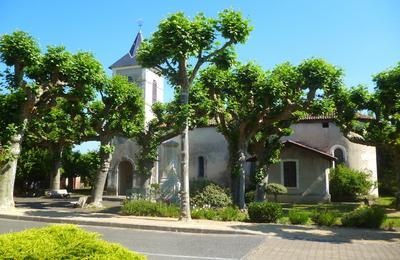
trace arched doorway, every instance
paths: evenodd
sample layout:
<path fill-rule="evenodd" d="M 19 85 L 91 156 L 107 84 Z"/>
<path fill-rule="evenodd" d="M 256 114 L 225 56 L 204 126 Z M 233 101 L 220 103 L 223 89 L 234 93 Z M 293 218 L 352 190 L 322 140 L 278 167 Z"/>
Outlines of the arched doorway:
<path fill-rule="evenodd" d="M 127 161 L 123 161 L 119 163 L 118 170 L 118 195 L 126 195 L 126 190 L 132 188 L 133 178 L 133 166 L 131 162 Z"/>

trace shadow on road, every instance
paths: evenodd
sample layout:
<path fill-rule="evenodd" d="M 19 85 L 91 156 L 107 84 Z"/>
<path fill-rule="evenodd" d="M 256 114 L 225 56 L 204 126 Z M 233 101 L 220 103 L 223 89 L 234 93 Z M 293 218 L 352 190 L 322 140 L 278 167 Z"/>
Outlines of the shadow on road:
<path fill-rule="evenodd" d="M 392 232 L 381 230 L 334 227 L 328 228 L 317 228 L 314 226 L 306 227 L 308 226 L 292 226 L 286 225 L 264 224 L 254 224 L 250 226 L 235 225 L 230 227 L 235 229 L 261 232 L 268 235 L 291 240 L 303 240 L 334 243 L 350 243 L 355 240 L 360 241 L 377 241 L 400 242 L 400 232 Z"/>
<path fill-rule="evenodd" d="M 54 217 L 82 217 L 109 218 L 116 214 L 119 214 L 121 207 L 121 200 L 104 200 L 103 202 L 104 208 L 100 209 L 80 208 L 74 208 L 72 203 L 77 201 L 80 197 L 74 197 L 66 199 L 62 198 L 47 198 L 41 197 L 37 198 L 21 197 L 16 197 L 15 202 L 16 208 L 20 208 L 29 209 L 24 213 L 31 216 Z"/>

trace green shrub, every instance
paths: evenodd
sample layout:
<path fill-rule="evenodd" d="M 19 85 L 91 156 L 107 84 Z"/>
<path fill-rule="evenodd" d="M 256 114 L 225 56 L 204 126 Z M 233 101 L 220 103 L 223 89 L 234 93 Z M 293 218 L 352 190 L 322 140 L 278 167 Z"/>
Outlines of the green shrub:
<path fill-rule="evenodd" d="M 335 168 L 330 170 L 330 191 L 333 201 L 355 201 L 359 195 L 360 196 L 367 195 L 373 186 L 373 182 L 370 180 L 370 176 L 366 173 L 361 171 L 354 170 L 342 165 L 339 165 Z"/>
<path fill-rule="evenodd" d="M 253 191 L 249 191 L 245 193 L 245 200 L 246 204 L 248 204 L 255 201 L 255 199 L 256 191 L 252 190 Z"/>
<path fill-rule="evenodd" d="M 216 209 L 208 208 L 199 208 L 193 209 L 191 215 L 193 219 L 206 219 L 210 220 L 227 221 L 243 221 L 247 219 L 247 214 L 246 214 L 242 212 L 238 209 L 233 207 L 228 207 L 224 208 L 220 208 Z"/>
<path fill-rule="evenodd" d="M 280 194 L 286 194 L 287 192 L 287 188 L 284 186 L 280 184 L 276 183 L 267 183 L 264 188 L 266 193 L 274 195 L 274 199 L 276 203 L 277 201 L 277 196 Z"/>
<path fill-rule="evenodd" d="M 307 224 L 309 221 L 310 217 L 308 212 L 301 211 L 299 210 L 294 210 L 296 209 L 289 211 L 288 217 L 291 224 Z"/>
<path fill-rule="evenodd" d="M 266 223 L 275 222 L 281 217 L 283 213 L 282 206 L 279 204 L 271 202 L 253 202 L 249 204 L 248 208 L 248 212 L 250 221 L 255 222 L 261 222 Z"/>
<path fill-rule="evenodd" d="M 226 207 L 232 205 L 232 201 L 230 197 L 223 188 L 215 184 L 212 183 L 204 187 L 202 191 L 198 193 L 191 200 L 191 204 L 193 207 L 197 207 L 204 208 L 202 207 L 213 208 L 219 208 Z"/>
<path fill-rule="evenodd" d="M 4 234 L 0 235 L 0 258 L 3 259 L 108 259 L 146 259 L 146 257 L 125 248 L 120 245 L 114 243 L 110 243 L 99 239 L 99 234 L 86 231 L 74 225 L 54 225 L 45 227 L 29 229 L 21 232 Z"/>
<path fill-rule="evenodd" d="M 158 202 L 153 202 L 145 200 L 126 200 L 123 204 L 122 209 L 122 213 L 126 215 L 144 216 L 165 217 L 179 217 L 180 212 L 180 208 L 174 204 L 168 205 L 164 203 Z"/>
<path fill-rule="evenodd" d="M 320 226 L 331 226 L 335 224 L 336 222 L 337 217 L 336 216 L 333 212 L 327 211 L 326 209 L 324 210 L 314 211 L 311 216 L 312 221 L 316 224 Z"/>
<path fill-rule="evenodd" d="M 194 219 L 201 219 L 216 220 L 218 215 L 215 209 L 199 208 L 195 208 L 197 209 L 193 209 L 191 213 L 191 217 Z"/>
<path fill-rule="evenodd" d="M 190 196 L 191 198 L 198 194 L 198 193 L 202 192 L 205 187 L 211 184 L 215 184 L 215 183 L 209 180 L 205 179 L 200 179 L 196 180 L 190 181 L 189 188 L 190 186 Z"/>
<path fill-rule="evenodd" d="M 342 216 L 341 221 L 343 226 L 356 227 L 375 228 L 379 228 L 385 220 L 387 216 L 384 209 L 380 207 L 376 206 L 369 207 L 365 206 L 359 208 Z"/>
<path fill-rule="evenodd" d="M 225 207 L 227 208 L 220 209 L 219 212 L 219 216 L 220 220 L 225 221 L 243 221 L 247 219 L 247 214 L 242 212 L 238 209 L 233 207 Z"/>

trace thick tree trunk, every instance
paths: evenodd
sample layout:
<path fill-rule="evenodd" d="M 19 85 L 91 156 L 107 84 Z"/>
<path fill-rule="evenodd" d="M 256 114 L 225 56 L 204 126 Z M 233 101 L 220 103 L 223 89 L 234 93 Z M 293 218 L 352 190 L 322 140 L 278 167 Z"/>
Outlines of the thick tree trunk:
<path fill-rule="evenodd" d="M 59 190 L 60 188 L 61 171 L 62 165 L 62 161 L 63 147 L 61 146 L 59 146 L 52 150 L 53 158 L 53 162 L 54 164 L 51 172 L 50 173 L 50 190 L 52 191 Z"/>
<path fill-rule="evenodd" d="M 181 209 L 180 220 L 187 221 L 191 220 L 190 206 L 189 187 L 189 135 L 188 118 L 185 122 L 185 127 L 183 132 L 181 135 L 181 166 L 182 182 L 180 194 L 181 204 Z M 189 88 L 182 88 L 182 95 L 181 99 L 182 105 L 187 106 L 189 99 Z"/>
<path fill-rule="evenodd" d="M 100 148 L 100 167 L 97 173 L 97 174 L 94 187 L 92 190 L 92 195 L 90 201 L 89 207 L 93 207 L 100 208 L 102 207 L 102 203 L 103 193 L 107 177 L 109 171 L 112 158 L 112 152 L 107 151 L 107 149 L 104 149 Z M 111 146 L 111 142 L 112 141 L 109 140 L 105 141 L 101 141 L 101 145 L 102 147 L 107 146 Z"/>
<path fill-rule="evenodd" d="M 14 193 L 14 186 L 18 160 L 21 150 L 21 145 L 23 137 L 23 131 L 21 131 L 15 135 L 11 139 L 11 150 L 10 150 L 12 158 L 8 162 L 1 166 L 0 171 L 0 211 L 6 210 L 10 209 L 14 207 L 14 201 L 13 197 Z"/>
<path fill-rule="evenodd" d="M 246 208 L 245 201 L 245 188 L 246 182 L 245 184 L 246 170 L 245 171 L 246 156 L 247 148 L 245 144 L 241 144 L 238 153 L 239 167 L 239 179 L 238 198 L 238 205 L 240 209 L 244 209 Z"/>

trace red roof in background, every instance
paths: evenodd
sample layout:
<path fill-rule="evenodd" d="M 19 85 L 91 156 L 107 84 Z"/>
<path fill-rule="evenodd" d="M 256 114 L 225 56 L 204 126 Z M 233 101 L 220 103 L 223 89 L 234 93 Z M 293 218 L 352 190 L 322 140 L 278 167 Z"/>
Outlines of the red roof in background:
<path fill-rule="evenodd" d="M 329 114 L 319 115 L 308 115 L 300 119 L 300 121 L 312 121 L 329 120 L 333 120 L 336 116 L 336 114 L 334 113 L 327 113 Z M 356 116 L 357 119 L 362 120 L 370 120 L 374 119 L 373 117 L 359 113 L 357 113 Z"/>

